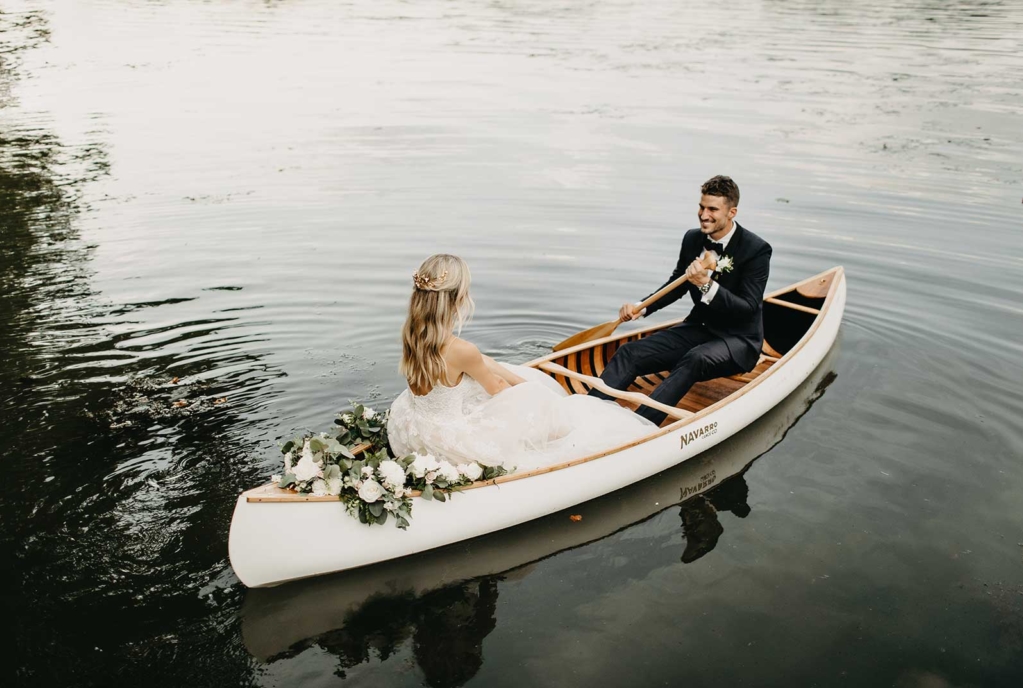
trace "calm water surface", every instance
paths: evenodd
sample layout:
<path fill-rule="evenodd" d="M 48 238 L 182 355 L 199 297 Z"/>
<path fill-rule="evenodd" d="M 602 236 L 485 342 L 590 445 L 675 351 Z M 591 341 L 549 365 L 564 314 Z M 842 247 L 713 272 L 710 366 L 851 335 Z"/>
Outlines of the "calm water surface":
<path fill-rule="evenodd" d="M 738 0 L 732 3 L 535 0 L 497 2 L 12 0 L 0 12 L 0 429 L 5 489 L 0 492 L 0 587 L 10 640 L 3 644 L 0 680 L 5 686 L 418 686 L 622 685 L 1019 686 L 1023 680 L 1023 136 L 1023 5 L 1016 1 Z M 478 314 L 465 335 L 504 361 L 527 361 L 570 333 L 613 317 L 619 303 L 644 296 L 669 273 L 682 232 L 694 224 L 698 184 L 716 172 L 734 175 L 743 193 L 739 219 L 775 245 L 771 289 L 842 263 L 849 279 L 849 302 L 839 344 L 807 384 L 760 422 L 697 461 L 578 509 L 582 523 L 563 515 L 417 559 L 267 591 L 244 590 L 227 562 L 227 533 L 235 497 L 277 469 L 276 441 L 298 429 L 324 429 L 351 398 L 386 406 L 400 390 L 398 335 L 414 267 L 429 252 L 456 251 L 472 265 Z"/>

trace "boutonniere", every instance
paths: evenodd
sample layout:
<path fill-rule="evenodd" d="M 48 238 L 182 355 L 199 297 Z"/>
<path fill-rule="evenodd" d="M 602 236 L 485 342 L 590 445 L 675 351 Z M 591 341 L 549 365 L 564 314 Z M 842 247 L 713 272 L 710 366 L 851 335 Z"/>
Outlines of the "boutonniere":
<path fill-rule="evenodd" d="M 731 272 L 733 268 L 733 260 L 730 256 L 724 255 L 718 259 L 714 270 L 715 274 L 722 273 L 722 274 Z"/>

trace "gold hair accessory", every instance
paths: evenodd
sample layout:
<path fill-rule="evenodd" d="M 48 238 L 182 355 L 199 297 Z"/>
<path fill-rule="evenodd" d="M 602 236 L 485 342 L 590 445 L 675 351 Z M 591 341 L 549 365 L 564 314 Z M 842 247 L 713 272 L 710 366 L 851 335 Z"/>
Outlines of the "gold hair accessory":
<path fill-rule="evenodd" d="M 448 274 L 447 269 L 438 277 L 428 277 L 420 276 L 417 270 L 413 275 L 413 280 L 415 288 L 422 290 L 436 290 L 445 279 Z"/>

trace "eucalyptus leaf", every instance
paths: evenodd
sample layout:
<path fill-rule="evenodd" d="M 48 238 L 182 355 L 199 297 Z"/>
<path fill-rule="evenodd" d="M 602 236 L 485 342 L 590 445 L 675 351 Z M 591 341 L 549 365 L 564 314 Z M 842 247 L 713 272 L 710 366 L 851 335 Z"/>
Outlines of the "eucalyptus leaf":
<path fill-rule="evenodd" d="M 424 499 L 429 501 L 433 498 L 434 494 L 434 488 L 430 485 L 426 485 L 422 491 L 422 495 Z"/>
<path fill-rule="evenodd" d="M 444 492 L 438 490 L 433 493 L 433 498 L 438 501 L 443 502 L 447 501 L 447 498 Z"/>
<path fill-rule="evenodd" d="M 296 483 L 296 477 L 292 474 L 289 473 L 282 476 L 282 477 L 278 485 L 281 488 L 286 488 Z"/>
<path fill-rule="evenodd" d="M 388 513 L 385 509 L 377 518 L 377 523 L 383 526 L 386 522 L 388 517 Z"/>
<path fill-rule="evenodd" d="M 324 470 L 324 479 L 328 480 L 340 478 L 341 470 L 339 466 L 335 464 L 329 464 Z"/>
<path fill-rule="evenodd" d="M 379 501 L 368 504 L 368 508 L 371 514 L 375 517 L 379 517 L 382 512 L 384 512 L 384 505 Z"/>
<path fill-rule="evenodd" d="M 339 449 L 340 454 L 350 459 L 354 460 L 355 456 L 348 447 L 342 444 L 340 450 Z"/>
<path fill-rule="evenodd" d="M 282 446 L 282 454 L 286 454 L 294 448 L 295 444 L 294 440 L 290 440 Z"/>

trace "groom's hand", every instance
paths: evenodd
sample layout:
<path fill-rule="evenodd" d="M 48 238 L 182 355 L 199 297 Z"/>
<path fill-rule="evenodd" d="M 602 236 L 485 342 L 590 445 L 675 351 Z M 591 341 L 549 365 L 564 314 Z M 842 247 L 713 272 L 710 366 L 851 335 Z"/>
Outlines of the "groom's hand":
<path fill-rule="evenodd" d="M 689 281 L 697 286 L 701 286 L 710 282 L 710 277 L 708 274 L 708 270 L 703 266 L 699 260 L 695 260 L 687 267 L 686 274 Z"/>
<path fill-rule="evenodd" d="M 635 304 L 627 303 L 622 305 L 619 312 L 619 316 L 622 322 L 627 322 L 640 317 L 640 311 L 636 308 Z"/>

